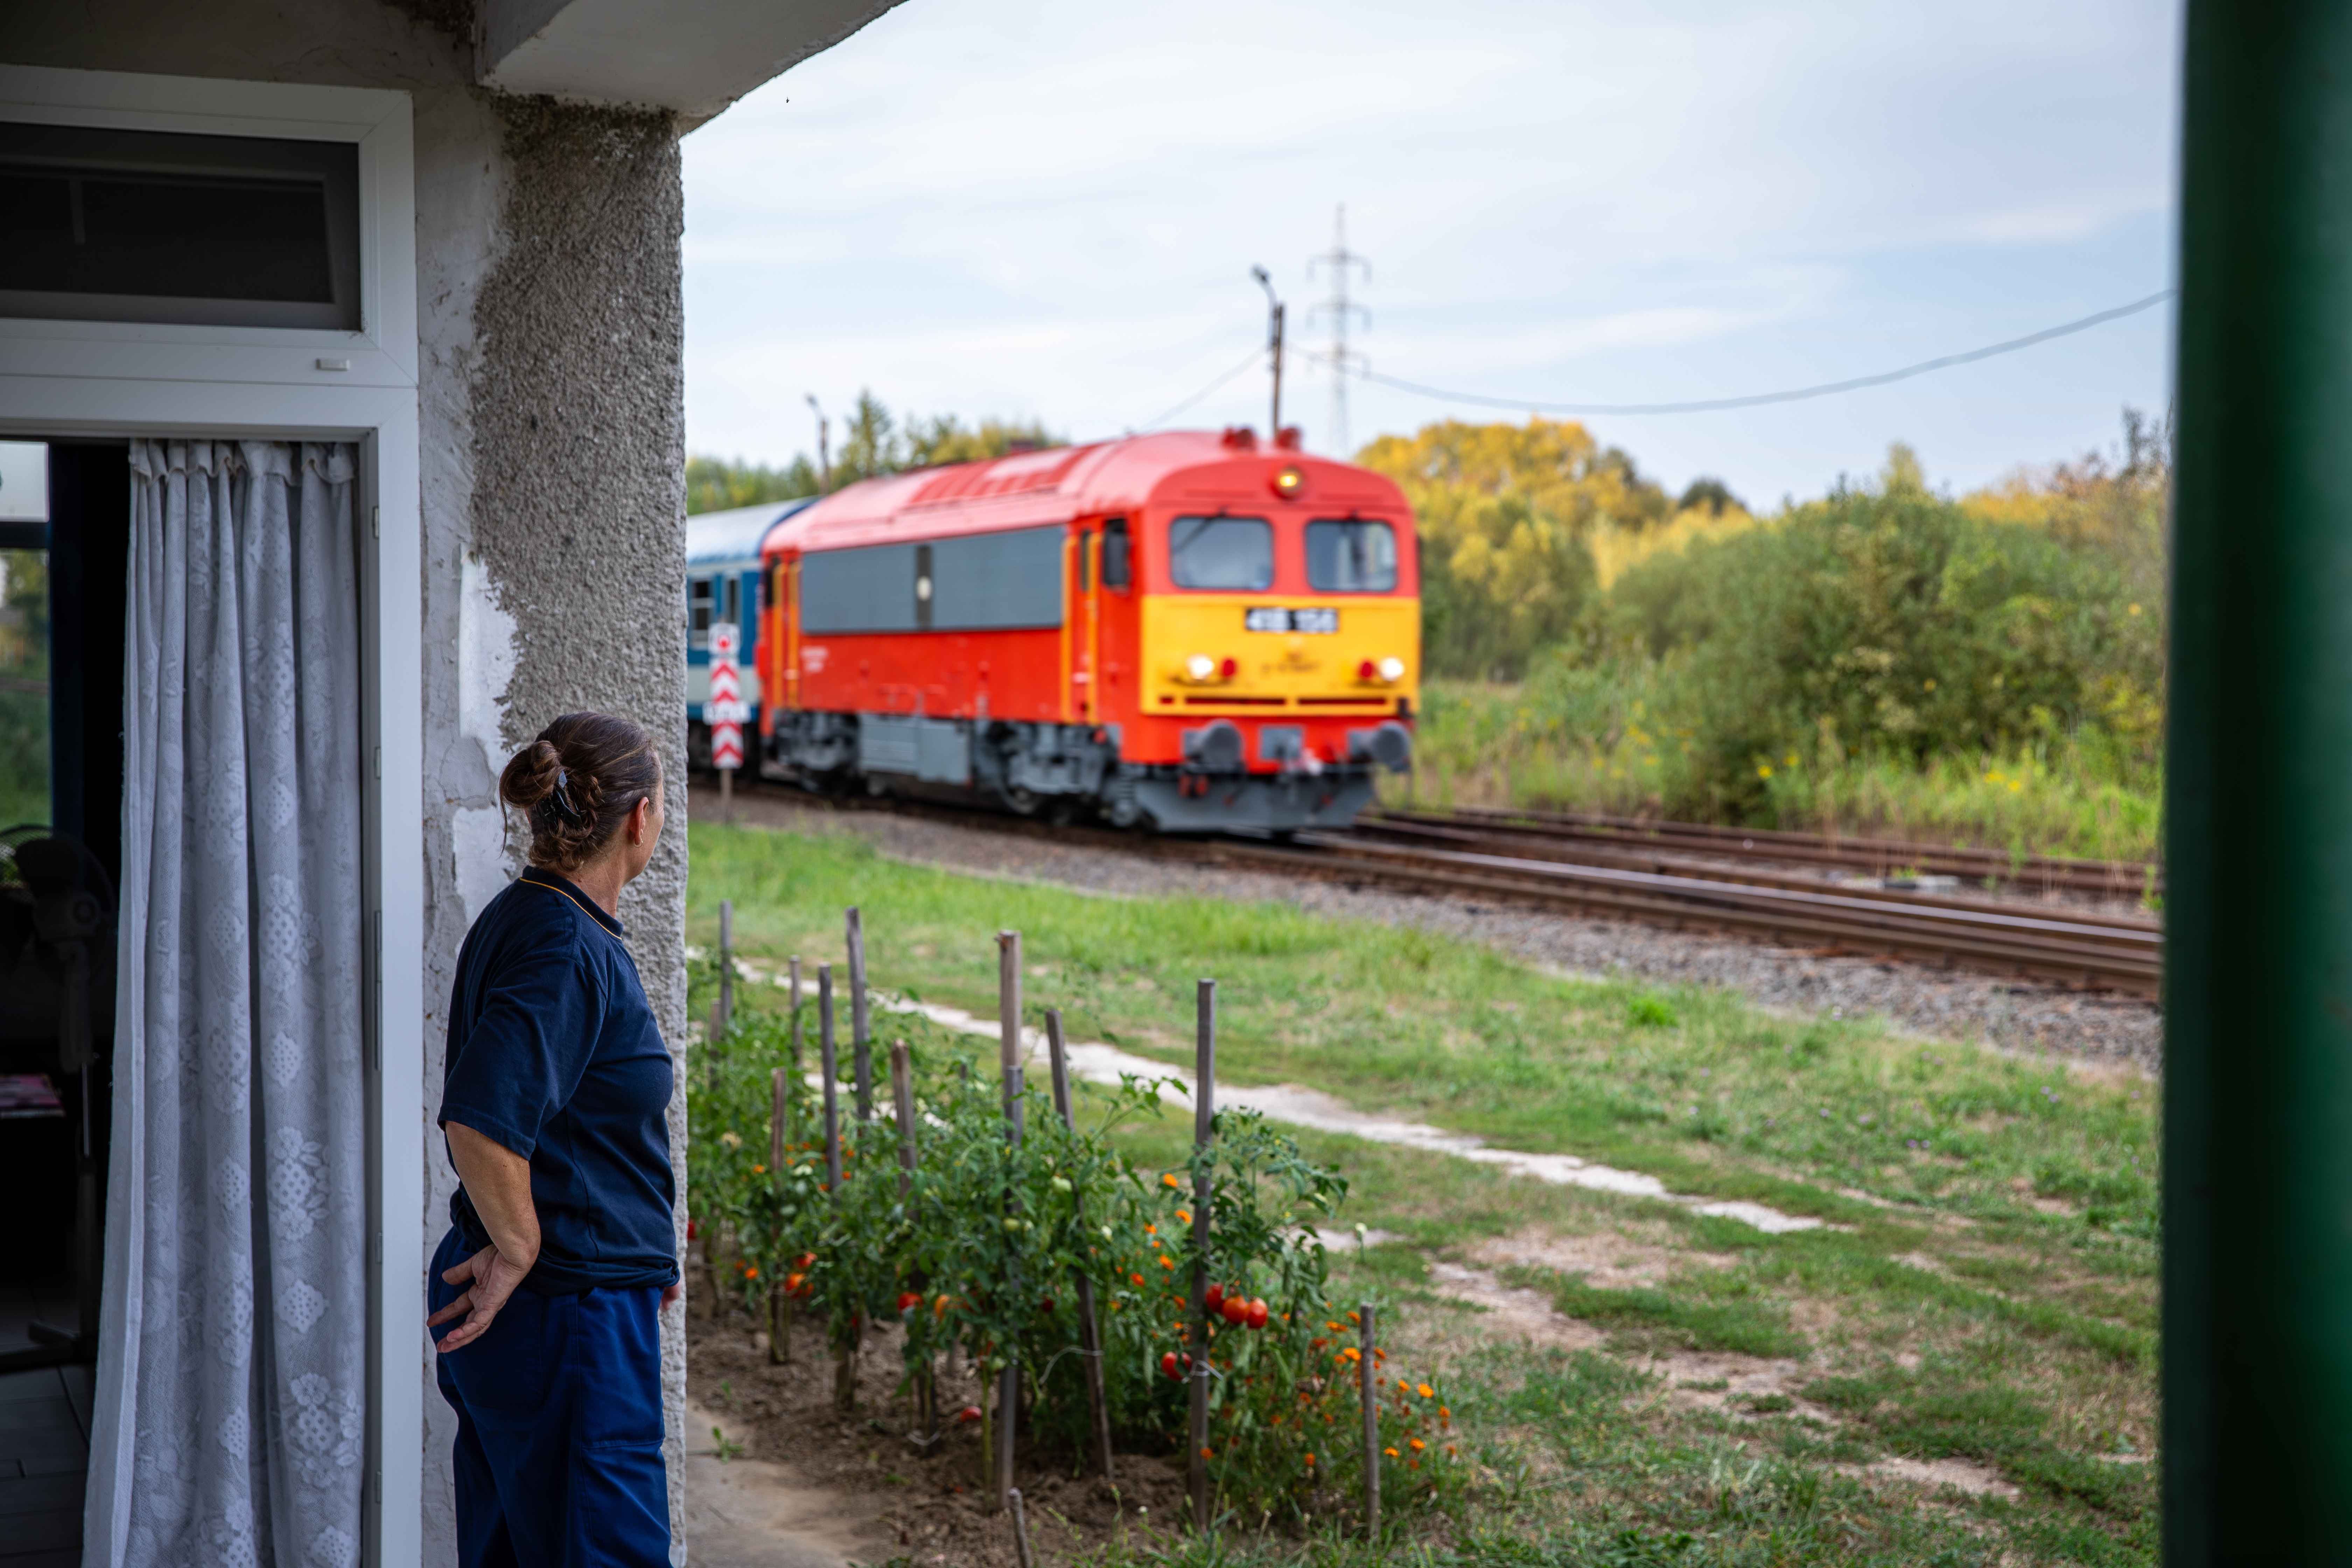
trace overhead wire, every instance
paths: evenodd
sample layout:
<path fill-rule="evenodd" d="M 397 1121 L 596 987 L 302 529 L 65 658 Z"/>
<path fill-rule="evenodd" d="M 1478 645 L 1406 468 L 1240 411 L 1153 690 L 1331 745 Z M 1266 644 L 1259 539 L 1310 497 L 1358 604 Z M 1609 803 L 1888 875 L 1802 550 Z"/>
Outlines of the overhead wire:
<path fill-rule="evenodd" d="M 1133 429 L 1130 434 L 1145 434 L 1160 427 L 1220 389 L 1248 370 L 1264 363 L 1267 350 L 1261 346 L 1254 348 L 1246 358 L 1206 385 L 1153 419 Z"/>
<path fill-rule="evenodd" d="M 1576 415 L 1640 416 L 1724 411 L 1811 399 L 1894 383 L 1948 368 L 2012 353 L 2137 313 L 2175 296 L 2178 289 L 2168 288 L 2129 303 L 2011 340 L 1921 362 L 1887 372 L 1769 393 L 1678 402 L 1637 404 L 1567 403 L 1451 391 L 1375 373 L 1368 367 L 1356 373 L 1363 380 L 1426 397 L 1497 408 Z"/>

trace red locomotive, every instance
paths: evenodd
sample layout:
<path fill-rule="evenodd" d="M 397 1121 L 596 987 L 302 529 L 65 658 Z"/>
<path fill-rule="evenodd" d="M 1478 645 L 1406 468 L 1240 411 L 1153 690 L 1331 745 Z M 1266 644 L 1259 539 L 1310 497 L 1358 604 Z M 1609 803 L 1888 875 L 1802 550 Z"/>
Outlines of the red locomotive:
<path fill-rule="evenodd" d="M 1419 675 L 1418 560 L 1412 512 L 1392 481 L 1358 467 L 1302 455 L 1290 430 L 1269 450 L 1242 430 L 1152 435 L 865 480 L 778 522 L 761 548 L 768 589 L 759 645 L 765 740 L 771 762 L 817 787 L 993 797 L 1017 813 L 1088 814 L 1170 831 L 1279 831 L 1347 824 L 1371 796 L 1373 770 L 1409 765 Z"/>

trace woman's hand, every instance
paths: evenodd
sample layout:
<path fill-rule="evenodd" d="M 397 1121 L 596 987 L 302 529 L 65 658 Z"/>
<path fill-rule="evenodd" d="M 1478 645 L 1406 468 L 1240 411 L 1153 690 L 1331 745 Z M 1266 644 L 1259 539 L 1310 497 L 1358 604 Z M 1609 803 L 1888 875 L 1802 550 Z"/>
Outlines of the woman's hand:
<path fill-rule="evenodd" d="M 448 1284 L 470 1283 L 463 1292 L 426 1321 L 428 1329 L 463 1314 L 465 1321 L 436 1343 L 436 1350 L 446 1354 L 472 1342 L 486 1331 L 529 1269 L 505 1258 L 496 1246 L 484 1247 L 470 1258 L 444 1271 L 441 1279 Z"/>

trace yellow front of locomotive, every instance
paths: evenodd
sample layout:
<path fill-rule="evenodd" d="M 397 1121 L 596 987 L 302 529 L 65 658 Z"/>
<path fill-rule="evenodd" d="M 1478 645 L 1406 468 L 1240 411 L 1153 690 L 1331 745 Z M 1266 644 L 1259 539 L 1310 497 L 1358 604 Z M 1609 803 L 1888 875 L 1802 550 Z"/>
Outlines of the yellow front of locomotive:
<path fill-rule="evenodd" d="M 1181 825 L 1156 812 L 1164 827 L 1341 826 L 1370 801 L 1374 773 L 1410 766 L 1412 721 L 1420 707 L 1421 650 L 1417 561 L 1411 513 L 1388 480 L 1340 464 L 1289 462 L 1275 468 L 1271 479 L 1226 497 L 1202 486 L 1198 506 L 1177 501 L 1142 522 L 1136 731 L 1121 749 L 1129 761 L 1173 768 L 1185 799 L 1218 805 L 1184 808 Z"/>

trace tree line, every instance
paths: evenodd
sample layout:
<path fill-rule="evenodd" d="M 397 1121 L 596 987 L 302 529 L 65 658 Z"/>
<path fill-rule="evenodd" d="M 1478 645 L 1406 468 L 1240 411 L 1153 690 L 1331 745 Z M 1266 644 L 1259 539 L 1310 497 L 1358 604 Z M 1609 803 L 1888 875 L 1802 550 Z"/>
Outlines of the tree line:
<path fill-rule="evenodd" d="M 1067 444 L 1039 422 L 986 418 L 968 426 L 954 416 L 895 415 L 867 389 L 843 423 L 839 447 L 814 458 L 803 451 L 780 467 L 698 455 L 687 461 L 688 509 L 689 515 L 817 495 L 862 479 L 929 467 L 1004 456 L 1013 452 Z"/>

